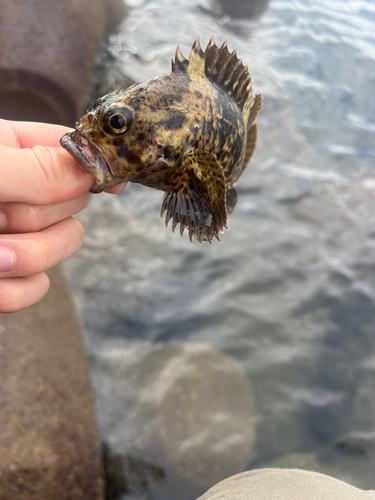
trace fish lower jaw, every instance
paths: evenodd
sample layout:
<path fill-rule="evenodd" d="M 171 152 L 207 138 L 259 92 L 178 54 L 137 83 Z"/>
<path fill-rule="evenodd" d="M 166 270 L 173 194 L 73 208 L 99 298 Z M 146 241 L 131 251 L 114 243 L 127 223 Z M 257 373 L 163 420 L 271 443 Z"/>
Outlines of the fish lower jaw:
<path fill-rule="evenodd" d="M 126 181 L 124 181 L 117 179 L 112 179 L 112 181 L 102 182 L 104 181 L 98 180 L 97 180 L 90 190 L 91 193 L 96 194 L 103 192 L 105 190 L 115 186 Z"/>
<path fill-rule="evenodd" d="M 61 138 L 60 143 L 62 147 L 68 151 L 79 165 L 97 180 L 89 192 L 95 193 L 99 193 L 106 189 L 114 186 L 120 183 L 120 179 L 114 177 L 107 163 L 96 147 L 89 141 L 81 136 L 78 130 L 73 130 L 75 131 L 66 134 Z"/>

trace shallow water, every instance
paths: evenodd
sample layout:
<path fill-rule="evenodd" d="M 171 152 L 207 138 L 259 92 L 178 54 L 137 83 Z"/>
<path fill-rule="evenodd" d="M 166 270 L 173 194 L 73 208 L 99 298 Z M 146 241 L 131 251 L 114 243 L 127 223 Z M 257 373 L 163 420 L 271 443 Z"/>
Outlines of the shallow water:
<path fill-rule="evenodd" d="M 140 81 L 169 70 L 170 60 L 179 42 L 185 57 L 198 33 L 203 47 L 214 32 L 218 43 L 228 39 L 230 50 L 235 47 L 253 72 L 254 88 L 264 96 L 264 105 L 258 119 L 258 143 L 254 157 L 236 187 L 239 200 L 221 244 L 199 246 L 165 228 L 159 216 L 162 193 L 131 184 L 119 196 L 99 195 L 80 217 L 86 232 L 84 248 L 65 266 L 83 322 L 97 401 L 99 426 L 108 477 L 107 499 L 193 500 L 220 479 L 253 467 L 270 466 L 303 467 L 324 472 L 364 488 L 375 489 L 375 206 L 375 2 L 368 0 L 307 1 L 275 0 L 255 3 L 257 18 L 242 10 L 240 20 L 225 13 L 225 2 L 178 0 L 132 0 L 130 12 L 119 33 L 111 37 L 98 66 L 99 88 L 109 90 L 123 79 Z"/>

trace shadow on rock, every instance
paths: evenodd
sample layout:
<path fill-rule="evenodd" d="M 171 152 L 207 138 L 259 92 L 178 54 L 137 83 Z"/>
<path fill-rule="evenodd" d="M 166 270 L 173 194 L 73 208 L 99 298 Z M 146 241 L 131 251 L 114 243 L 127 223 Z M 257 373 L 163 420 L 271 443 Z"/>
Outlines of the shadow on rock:
<path fill-rule="evenodd" d="M 119 500 L 124 494 L 141 494 L 150 491 L 150 482 L 159 482 L 165 480 L 166 475 L 164 470 L 148 461 L 142 460 L 136 457 L 128 455 L 124 457 L 113 452 L 107 443 L 103 443 L 102 448 L 103 464 L 105 475 L 105 496 L 106 500 Z"/>

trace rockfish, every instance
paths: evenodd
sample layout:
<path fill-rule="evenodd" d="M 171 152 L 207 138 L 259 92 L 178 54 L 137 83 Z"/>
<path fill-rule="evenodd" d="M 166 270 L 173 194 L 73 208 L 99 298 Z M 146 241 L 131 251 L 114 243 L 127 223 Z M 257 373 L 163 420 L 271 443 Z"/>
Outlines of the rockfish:
<path fill-rule="evenodd" d="M 226 42 L 218 49 L 213 36 L 204 52 L 201 48 L 198 37 L 193 46 L 188 60 L 184 58 L 178 45 L 171 72 L 130 87 L 126 90 L 118 90 L 98 99 L 94 105 L 77 123 L 74 131 L 63 136 L 61 144 L 83 168 L 92 174 L 97 180 L 91 192 L 98 193 L 105 189 L 126 181 L 139 183 L 165 192 L 161 210 L 161 217 L 166 212 L 165 225 L 172 219 L 172 231 L 179 223 L 181 236 L 187 227 L 190 241 L 193 236 L 200 242 L 205 239 L 210 244 L 213 237 L 220 241 L 218 233 L 227 227 L 227 220 L 237 201 L 234 185 L 250 160 L 255 148 L 257 129 L 254 121 L 261 106 L 262 99 L 260 94 L 253 96 L 251 76 L 234 49 L 230 54 Z"/>

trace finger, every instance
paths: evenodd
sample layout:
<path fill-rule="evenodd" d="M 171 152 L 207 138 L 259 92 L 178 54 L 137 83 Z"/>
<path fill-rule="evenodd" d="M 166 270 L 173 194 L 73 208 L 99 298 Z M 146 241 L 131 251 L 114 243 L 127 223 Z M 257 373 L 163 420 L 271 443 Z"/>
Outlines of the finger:
<path fill-rule="evenodd" d="M 69 201 L 56 204 L 46 205 L 35 205 L 19 203 L 0 203 L 0 234 L 9 234 L 32 232 L 37 232 L 80 212 L 89 204 L 92 196 L 90 193 L 86 193 L 80 197 Z"/>
<path fill-rule="evenodd" d="M 83 238 L 83 228 L 79 221 L 73 218 L 69 218 L 37 233 L 28 233 L 13 235 L 0 235 L 0 278 L 27 276 L 39 273 L 50 268 L 66 259 L 78 251 L 82 244 Z"/>
<path fill-rule="evenodd" d="M 0 202 L 20 202 L 34 204 L 52 204 L 74 199 L 89 191 L 95 181 L 94 177 L 82 169 L 68 153 L 61 148 L 37 146 L 32 149 L 16 149 L 0 145 L 0 171 L 1 175 L 0 190 Z"/>
<path fill-rule="evenodd" d="M 117 185 L 111 188 L 106 189 L 105 192 L 111 194 L 117 194 L 121 192 L 126 187 L 127 183 L 128 182 L 126 182 Z"/>
<path fill-rule="evenodd" d="M 8 278 L 0 279 L 0 313 L 12 313 L 26 308 L 40 301 L 46 294 L 50 285 L 49 279 L 45 273 L 42 273 L 32 276 L 20 278 Z"/>
<path fill-rule="evenodd" d="M 0 119 L 0 144 L 6 146 L 17 148 L 31 148 L 37 145 L 55 147 L 59 147 L 59 141 L 64 134 L 71 131 L 72 129 L 64 126 L 41 123 L 29 122 L 23 122 L 11 121 Z"/>

